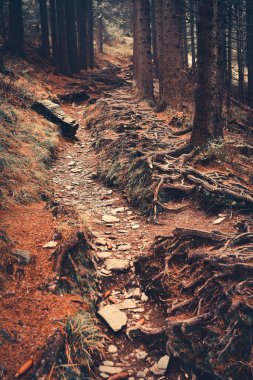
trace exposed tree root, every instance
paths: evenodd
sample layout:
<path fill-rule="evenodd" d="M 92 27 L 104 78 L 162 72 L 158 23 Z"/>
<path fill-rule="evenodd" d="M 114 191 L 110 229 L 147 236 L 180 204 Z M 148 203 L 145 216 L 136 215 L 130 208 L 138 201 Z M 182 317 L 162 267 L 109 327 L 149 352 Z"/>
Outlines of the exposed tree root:
<path fill-rule="evenodd" d="M 253 193 L 250 178 L 245 170 L 233 175 L 233 171 L 205 167 L 203 171 L 199 165 L 197 170 L 194 163 L 199 152 L 192 149 L 187 138 L 181 137 L 190 131 L 190 127 L 179 131 L 174 131 L 149 114 L 153 111 L 146 112 L 131 105 L 131 98 L 128 105 L 125 98 L 120 99 L 121 93 L 117 96 L 113 96 L 99 101 L 95 117 L 93 109 L 88 122 L 88 127 L 92 128 L 96 148 L 100 150 L 100 160 L 98 172 L 100 179 L 111 185 L 120 187 L 126 195 L 130 202 L 141 208 L 148 214 L 153 214 L 155 222 L 160 211 L 175 212 L 186 207 L 187 202 L 174 207 L 170 204 L 174 201 L 180 201 L 184 198 L 195 199 L 207 209 L 228 208 L 253 210 Z M 245 148 L 246 156 L 251 149 L 249 145 L 249 149 Z"/>
<path fill-rule="evenodd" d="M 209 376 L 213 379 L 248 379 L 252 377 L 253 358 L 251 349 L 252 345 L 253 309 L 252 295 L 253 279 L 253 233 L 235 234 L 225 234 L 215 231 L 209 232 L 205 231 L 177 228 L 170 237 L 157 237 L 149 257 L 140 257 L 136 264 L 136 270 L 145 290 L 168 305 L 167 316 L 165 323 L 168 353 L 181 360 L 192 373 Z"/>

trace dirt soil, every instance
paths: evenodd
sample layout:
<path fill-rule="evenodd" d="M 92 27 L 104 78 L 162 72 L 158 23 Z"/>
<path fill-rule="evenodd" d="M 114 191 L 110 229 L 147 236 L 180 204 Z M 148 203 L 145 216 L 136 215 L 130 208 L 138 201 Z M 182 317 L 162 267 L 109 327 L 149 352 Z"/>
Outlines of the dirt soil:
<path fill-rule="evenodd" d="M 63 106 L 66 113 L 79 121 L 80 125 L 76 140 L 72 142 L 61 140 L 58 159 L 54 163 L 51 176 L 55 192 L 55 200 L 74 207 L 82 221 L 94 234 L 94 252 L 97 256 L 98 273 L 100 274 L 100 292 L 97 307 L 113 303 L 104 295 L 106 291 L 111 291 L 118 304 L 140 285 L 134 271 L 133 263 L 139 255 L 146 255 L 150 246 L 157 235 L 170 235 L 176 227 L 203 229 L 209 231 L 214 229 L 224 232 L 235 232 L 235 225 L 242 217 L 236 212 L 232 213 L 221 223 L 213 226 L 217 215 L 210 216 L 200 208 L 196 202 L 191 202 L 191 206 L 178 213 L 161 214 L 156 225 L 137 209 L 130 206 L 120 188 L 110 188 L 98 181 L 97 172 L 99 157 L 93 146 L 96 141 L 86 126 L 86 107 L 89 101 L 67 104 Z M 60 322 L 65 320 L 68 315 L 73 315 L 79 307 L 75 301 L 79 296 L 70 295 L 58 296 L 39 290 L 44 280 L 52 275 L 52 262 L 50 258 L 53 250 L 43 249 L 44 244 L 51 241 L 57 225 L 50 210 L 46 209 L 44 202 L 27 206 L 16 206 L 7 211 L 1 211 L 1 224 L 7 227 L 8 234 L 13 242 L 14 250 L 27 250 L 32 253 L 33 258 L 31 263 L 24 267 L 24 272 L 11 275 L 0 298 L 1 312 L 0 337 L 0 377 L 6 380 L 13 379 L 16 370 L 31 357 L 36 359 L 45 343 L 47 336 L 60 326 Z M 102 318 L 98 317 L 103 331 L 109 338 L 104 347 L 105 360 L 113 361 L 113 365 L 127 371 L 131 379 L 174 379 L 171 375 L 154 375 L 149 369 L 167 352 L 164 343 L 159 344 L 141 339 L 130 339 L 125 329 L 142 325 L 151 329 L 161 328 L 164 314 L 164 308 L 159 300 L 151 300 L 141 291 L 141 297 L 136 299 L 137 311 L 130 309 L 124 310 L 128 318 L 127 325 L 115 335 Z M 101 84 L 101 92 L 96 93 L 89 89 L 91 98 L 110 95 L 113 99 L 125 95 L 125 109 L 132 109 L 135 95 L 129 83 L 117 90 L 105 84 Z M 56 79 L 50 76 L 47 80 L 47 88 L 53 96 L 70 89 L 70 81 Z M 105 259 L 100 254 L 104 254 L 111 259 L 127 259 L 130 264 L 129 271 L 107 271 Z M 143 103 L 135 103 L 135 110 L 158 119 L 165 128 L 170 118 L 167 113 L 154 114 L 150 106 Z M 119 65 L 123 78 L 129 64 L 128 59 L 108 57 L 110 64 Z M 98 369 L 95 375 L 95 379 L 105 378 L 109 375 Z M 117 221 L 107 222 L 102 219 L 106 215 L 117 217 Z M 175 376 L 188 376 L 186 372 L 179 366 Z M 117 346 L 117 352 L 110 353 L 109 345 Z M 75 79 L 78 84 L 82 83 L 82 79 Z M 147 353 L 142 357 L 138 353 L 143 352 Z"/>

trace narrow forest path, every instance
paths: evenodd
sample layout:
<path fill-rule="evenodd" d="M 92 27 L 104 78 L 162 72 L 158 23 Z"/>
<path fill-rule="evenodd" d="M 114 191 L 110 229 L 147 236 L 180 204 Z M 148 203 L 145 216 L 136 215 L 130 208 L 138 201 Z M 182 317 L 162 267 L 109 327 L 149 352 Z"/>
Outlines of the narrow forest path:
<path fill-rule="evenodd" d="M 108 378 L 115 373 L 127 371 L 130 379 L 159 379 L 172 378 L 165 374 L 168 361 L 165 344 L 162 338 L 163 324 L 163 306 L 157 301 L 151 301 L 141 289 L 134 271 L 133 262 L 138 255 L 145 255 L 157 235 L 169 235 L 175 227 L 186 227 L 212 229 L 214 219 L 197 208 L 187 208 L 180 212 L 159 217 L 159 223 L 155 224 L 150 221 L 137 210 L 129 206 L 119 189 L 110 189 L 97 180 L 96 174 L 98 159 L 98 154 L 93 147 L 94 141 L 90 132 L 85 127 L 85 104 L 72 104 L 64 107 L 69 114 L 80 121 L 80 126 L 77 136 L 77 141 L 71 143 L 65 142 L 53 169 L 53 180 L 55 188 L 55 198 L 64 204 L 74 206 L 83 220 L 93 233 L 95 242 L 101 293 L 99 297 L 98 310 L 104 317 L 100 318 L 103 332 L 109 337 L 105 351 L 105 360 L 97 371 L 95 378 Z M 107 93 L 103 97 L 113 101 L 113 106 L 129 109 L 141 114 L 146 122 L 151 122 L 156 116 L 149 105 L 142 103 L 135 103 L 132 89 L 127 86 Z M 182 379 L 187 377 L 182 370 Z M 137 330 L 142 325 L 142 331 Z M 116 332 L 109 325 L 120 332 Z"/>

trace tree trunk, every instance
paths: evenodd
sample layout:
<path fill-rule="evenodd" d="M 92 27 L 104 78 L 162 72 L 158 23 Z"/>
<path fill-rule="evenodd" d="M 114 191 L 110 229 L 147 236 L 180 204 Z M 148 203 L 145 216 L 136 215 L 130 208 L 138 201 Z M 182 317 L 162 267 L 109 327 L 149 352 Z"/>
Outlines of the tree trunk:
<path fill-rule="evenodd" d="M 160 95 L 161 102 L 176 108 L 181 108 L 182 99 L 183 95 L 184 79 L 182 76 L 182 68 L 183 70 L 181 51 L 181 26 L 180 3 L 178 0 L 163 0 L 163 31 L 164 37 L 162 51 L 162 85 L 161 87 L 162 91 Z"/>
<path fill-rule="evenodd" d="M 182 63 L 184 69 L 187 69 L 188 65 L 188 51 L 187 34 L 186 15 L 186 0 L 181 0 L 180 2 L 181 10 L 180 8 L 181 18 L 181 40 L 182 38 L 181 45 Z"/>
<path fill-rule="evenodd" d="M 195 0 L 190 0 L 190 28 L 191 42 L 191 46 L 192 64 L 192 69 L 195 70 L 196 68 L 196 62 L 195 43 L 195 9 Z"/>
<path fill-rule="evenodd" d="M 223 138 L 223 132 L 221 120 L 222 112 L 220 87 L 221 89 L 220 76 L 218 65 L 220 60 L 219 56 L 218 39 L 219 39 L 218 14 L 219 9 L 218 4 L 219 0 L 199 0 L 199 16 L 197 28 L 198 50 L 198 86 L 195 92 L 195 113 L 193 127 L 193 131 L 191 137 L 191 145 L 195 147 L 203 147 L 207 145 L 209 141 Z"/>
<path fill-rule="evenodd" d="M 242 19 L 242 7 L 241 0 L 238 1 L 240 2 L 235 1 L 235 7 L 236 27 L 237 51 L 237 61 L 238 69 L 239 89 L 239 99 L 242 103 L 244 100 L 244 73 L 243 52 L 243 46 Z"/>
<path fill-rule="evenodd" d="M 227 57 L 227 62 L 228 60 L 227 69 L 227 109 L 229 110 L 231 106 L 232 80 L 232 4 L 230 1 L 228 8 L 228 43 L 227 52 L 228 50 Z"/>
<path fill-rule="evenodd" d="M 163 0 L 154 0 L 155 2 L 155 8 L 156 30 L 156 35 L 157 57 L 157 65 L 159 84 L 159 102 L 161 102 L 161 95 L 163 92 L 163 71 L 162 67 L 163 67 L 162 63 L 163 59 L 164 37 L 163 28 Z"/>
<path fill-rule="evenodd" d="M 248 102 L 249 106 L 253 108 L 253 4 L 252 0 L 246 0 L 246 5 L 247 27 L 247 55 L 248 77 Z"/>
<path fill-rule="evenodd" d="M 22 4 L 22 0 L 10 0 L 9 3 L 9 30 L 8 43 L 9 51 L 14 55 L 21 57 L 24 55 L 24 32 L 23 25 Z"/>
<path fill-rule="evenodd" d="M 68 47 L 68 55 L 69 59 L 70 69 L 72 73 L 79 73 L 80 69 L 79 59 L 78 46 L 77 36 L 76 17 L 76 4 L 75 0 L 65 0 L 66 18 L 67 39 Z"/>
<path fill-rule="evenodd" d="M 57 69 L 59 66 L 59 49 L 58 36 L 57 23 L 56 4 L 56 0 L 50 0 L 50 19 L 51 31 L 52 49 L 53 63 Z"/>
<path fill-rule="evenodd" d="M 40 13 L 41 33 L 41 53 L 43 57 L 49 58 L 50 56 L 50 50 L 49 37 L 48 20 L 47 1 L 45 0 L 39 0 L 40 9 Z"/>
<path fill-rule="evenodd" d="M 77 2 L 77 23 L 78 35 L 79 55 L 80 67 L 84 69 L 87 69 L 88 64 L 87 63 L 87 3 L 82 0 L 76 0 Z"/>
<path fill-rule="evenodd" d="M 97 52 L 103 54 L 103 13 L 102 4 L 102 0 L 97 0 L 97 10 L 98 14 L 97 23 L 97 44 Z"/>
<path fill-rule="evenodd" d="M 134 0 L 134 5 L 136 13 L 136 27 L 135 39 L 138 40 L 134 42 L 135 44 L 135 51 L 136 57 L 134 57 L 135 64 L 137 61 L 136 80 L 137 88 L 140 101 L 144 99 L 153 101 L 154 99 L 153 79 L 152 68 L 151 41 L 150 14 L 150 6 L 149 1 L 141 0 Z"/>
<path fill-rule="evenodd" d="M 61 0 L 56 0 L 57 20 L 58 37 L 59 47 L 59 73 L 63 74 L 64 75 L 69 75 L 71 74 L 69 62 L 68 49 L 68 41 L 66 25 L 66 18 L 65 5 L 63 1 Z"/>
<path fill-rule="evenodd" d="M 153 58 L 155 73 L 156 77 L 158 77 L 158 61 L 157 42 L 157 28 L 156 11 L 155 0 L 152 0 L 151 3 L 151 15 L 152 33 L 152 46 Z"/>
<path fill-rule="evenodd" d="M 93 4 L 92 0 L 87 0 L 87 19 L 88 23 L 87 28 L 88 32 L 87 34 L 87 38 L 88 56 L 87 54 L 88 62 L 88 67 L 92 69 L 93 67 L 94 69 L 94 41 L 93 22 Z"/>

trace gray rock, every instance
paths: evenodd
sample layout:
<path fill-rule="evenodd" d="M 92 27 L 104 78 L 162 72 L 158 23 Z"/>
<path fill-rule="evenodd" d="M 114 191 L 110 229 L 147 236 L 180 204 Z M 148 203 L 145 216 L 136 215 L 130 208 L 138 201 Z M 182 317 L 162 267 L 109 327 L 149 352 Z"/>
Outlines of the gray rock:
<path fill-rule="evenodd" d="M 114 305 L 117 309 L 121 310 L 128 309 L 135 309 L 137 306 L 135 302 L 131 299 L 128 299 L 124 300 L 124 301 Z"/>
<path fill-rule="evenodd" d="M 108 324 L 115 332 L 119 331 L 123 328 L 122 327 L 126 325 L 128 319 L 126 314 L 114 306 L 116 305 L 107 305 L 98 311 L 98 313 Z M 103 371 L 101 372 L 105 372 L 107 371 Z"/>
<path fill-rule="evenodd" d="M 136 354 L 136 358 L 139 360 L 143 360 L 149 355 L 144 351 L 137 351 Z"/>
<path fill-rule="evenodd" d="M 11 254 L 16 257 L 21 265 L 26 265 L 30 263 L 31 259 L 31 253 L 29 251 L 25 251 L 19 250 L 21 251 L 16 251 Z"/>
<path fill-rule="evenodd" d="M 127 244 L 122 244 L 117 247 L 118 250 L 124 252 L 122 251 L 127 251 L 131 249 L 131 244 L 129 243 L 125 243 Z"/>
<path fill-rule="evenodd" d="M 146 377 L 146 373 L 143 371 L 138 371 L 137 374 L 137 378 L 145 378 Z"/>
<path fill-rule="evenodd" d="M 157 365 L 158 369 L 165 370 L 167 369 L 169 363 L 170 357 L 168 355 L 164 355 L 166 356 L 161 357 L 158 362 Z"/>
<path fill-rule="evenodd" d="M 44 249 L 48 249 L 55 248 L 58 244 L 58 242 L 54 241 L 50 241 L 43 246 Z"/>
<path fill-rule="evenodd" d="M 121 259 L 107 259 L 105 263 L 106 267 L 107 270 L 118 271 L 123 271 L 129 269 L 130 265 L 130 264 L 129 260 Z"/>
<path fill-rule="evenodd" d="M 114 345 L 109 345 L 108 348 L 108 352 L 111 353 L 117 353 L 118 350 L 116 346 Z"/>
<path fill-rule="evenodd" d="M 113 367 L 114 366 L 114 362 L 112 361 L 103 361 L 103 363 L 101 363 L 105 366 L 108 366 Z"/>
<path fill-rule="evenodd" d="M 97 252 L 97 256 L 100 260 L 104 260 L 110 258 L 112 254 L 111 252 L 107 251 L 100 251 L 102 252 Z"/>
<path fill-rule="evenodd" d="M 107 223 L 115 223 L 120 222 L 120 219 L 116 217 L 111 215 L 105 214 L 104 216 L 103 214 L 102 220 Z"/>
<path fill-rule="evenodd" d="M 122 368 L 118 367 L 114 367 L 101 365 L 100 367 L 99 365 L 99 370 L 101 373 L 105 373 L 111 375 L 117 374 L 122 372 Z"/>

